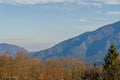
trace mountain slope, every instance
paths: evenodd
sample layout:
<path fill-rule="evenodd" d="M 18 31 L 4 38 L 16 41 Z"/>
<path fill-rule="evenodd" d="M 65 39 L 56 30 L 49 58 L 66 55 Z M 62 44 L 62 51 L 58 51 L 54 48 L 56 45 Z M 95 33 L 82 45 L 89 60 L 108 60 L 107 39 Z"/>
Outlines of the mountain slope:
<path fill-rule="evenodd" d="M 114 42 L 117 48 L 120 50 L 120 21 L 118 22 L 104 26 L 96 30 L 91 32 L 87 32 L 82 34 L 78 36 L 67 40 L 60 43 L 56 45 L 51 48 L 37 52 L 32 56 L 34 56 L 42 59 L 43 60 L 49 59 L 50 58 L 54 58 L 70 56 L 74 58 L 89 62 L 89 63 L 94 61 L 101 62 L 102 62 L 104 57 L 105 53 L 107 53 L 109 45 L 110 45 L 110 43 Z"/>
<path fill-rule="evenodd" d="M 28 51 L 21 47 L 14 45 L 5 43 L 1 43 L 0 46 L 0 54 L 8 53 L 12 56 L 16 56 L 17 52 L 20 51 L 25 52 L 23 53 L 28 53 Z"/>

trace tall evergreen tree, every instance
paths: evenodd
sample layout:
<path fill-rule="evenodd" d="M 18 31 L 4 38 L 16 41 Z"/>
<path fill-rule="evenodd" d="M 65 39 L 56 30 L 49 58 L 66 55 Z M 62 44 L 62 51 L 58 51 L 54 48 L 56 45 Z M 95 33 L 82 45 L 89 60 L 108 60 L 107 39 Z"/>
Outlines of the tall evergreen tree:
<path fill-rule="evenodd" d="M 108 55 L 107 53 L 104 60 L 104 64 L 103 67 L 104 65 L 104 70 L 106 75 L 105 76 L 105 80 L 119 80 L 120 73 L 120 69 L 119 58 L 119 53 L 116 48 L 114 44 L 115 43 L 112 43 L 108 52 Z"/>

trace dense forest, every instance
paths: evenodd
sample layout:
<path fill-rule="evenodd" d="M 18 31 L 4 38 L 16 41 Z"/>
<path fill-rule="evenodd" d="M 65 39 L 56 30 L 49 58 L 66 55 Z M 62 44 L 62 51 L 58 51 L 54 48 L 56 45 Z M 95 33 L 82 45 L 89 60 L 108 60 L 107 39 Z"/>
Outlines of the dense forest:
<path fill-rule="evenodd" d="M 36 58 L 30 56 L 20 51 L 18 53 L 16 57 L 13 57 L 9 55 L 9 53 L 4 54 L 0 55 L 0 80 L 120 80 L 120 64 L 119 53 L 115 47 L 112 43 L 104 59 L 104 64 L 100 66 L 96 66 L 95 64 L 87 65 L 83 62 L 72 58 L 71 57 L 63 58 L 51 59 L 44 61 L 42 61 Z"/>

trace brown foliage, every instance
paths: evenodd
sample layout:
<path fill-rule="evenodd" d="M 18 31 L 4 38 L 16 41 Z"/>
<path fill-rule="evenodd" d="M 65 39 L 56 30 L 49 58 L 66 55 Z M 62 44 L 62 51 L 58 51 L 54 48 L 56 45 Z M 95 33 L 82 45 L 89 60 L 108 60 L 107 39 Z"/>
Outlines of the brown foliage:
<path fill-rule="evenodd" d="M 65 58 L 53 59 L 46 60 L 45 62 L 40 61 L 38 58 L 34 58 L 24 53 L 19 51 L 16 57 L 12 57 L 8 54 L 0 55 L 0 80 L 105 80 L 103 79 L 108 80 L 110 78 L 107 76 L 113 77 L 109 75 L 108 76 L 105 72 L 102 66 L 101 67 L 87 66 L 82 62 L 69 57 Z M 120 68 L 116 66 L 116 67 L 120 72 Z M 117 63 L 119 67 L 119 62 L 117 62 Z M 106 76 L 106 79 L 105 78 Z"/>
<path fill-rule="evenodd" d="M 41 62 L 39 59 L 35 58 L 32 57 L 27 55 L 24 53 L 19 51 L 16 57 L 12 57 L 8 54 L 0 55 L 0 80 L 81 80 L 81 73 L 83 72 L 84 68 L 84 63 L 80 62 L 82 61 L 75 60 L 69 57 L 67 58 L 54 59 L 50 59 L 44 62 Z"/>

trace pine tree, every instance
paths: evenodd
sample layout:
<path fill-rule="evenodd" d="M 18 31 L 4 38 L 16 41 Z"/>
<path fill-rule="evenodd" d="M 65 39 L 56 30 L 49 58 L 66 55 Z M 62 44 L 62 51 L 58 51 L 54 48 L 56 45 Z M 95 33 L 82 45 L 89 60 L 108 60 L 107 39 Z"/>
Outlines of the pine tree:
<path fill-rule="evenodd" d="M 108 55 L 107 53 L 104 60 L 104 64 L 103 67 L 104 65 L 104 70 L 106 75 L 105 76 L 105 80 L 119 80 L 118 77 L 120 73 L 119 74 L 120 70 L 120 69 L 119 65 L 120 67 L 119 62 L 119 53 L 116 48 L 115 49 L 114 43 L 112 43 L 108 52 Z"/>

